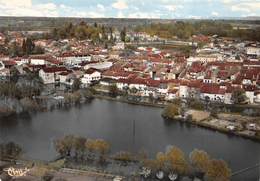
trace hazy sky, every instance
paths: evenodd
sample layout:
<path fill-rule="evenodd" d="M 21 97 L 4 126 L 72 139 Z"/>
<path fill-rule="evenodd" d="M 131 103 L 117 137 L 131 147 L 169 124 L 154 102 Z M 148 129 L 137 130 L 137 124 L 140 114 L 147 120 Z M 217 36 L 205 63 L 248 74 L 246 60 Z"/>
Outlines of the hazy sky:
<path fill-rule="evenodd" d="M 260 0 L 0 0 L 0 16 L 39 16 L 62 17 L 103 17 L 126 18 L 207 18 L 230 17 L 260 16 Z"/>

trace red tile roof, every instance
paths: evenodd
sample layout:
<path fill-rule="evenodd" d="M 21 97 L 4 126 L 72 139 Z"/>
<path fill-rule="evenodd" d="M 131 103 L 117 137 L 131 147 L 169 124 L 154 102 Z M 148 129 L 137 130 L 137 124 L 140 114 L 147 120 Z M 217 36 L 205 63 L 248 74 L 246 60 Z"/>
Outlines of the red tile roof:
<path fill-rule="evenodd" d="M 64 67 L 45 67 L 44 69 L 43 67 L 43 71 L 46 73 L 50 73 L 61 72 L 67 71 L 68 70 Z"/>
<path fill-rule="evenodd" d="M 220 87 L 219 85 L 215 84 L 202 84 L 201 89 L 200 87 L 201 93 L 214 94 L 225 94 L 226 90 Z"/>

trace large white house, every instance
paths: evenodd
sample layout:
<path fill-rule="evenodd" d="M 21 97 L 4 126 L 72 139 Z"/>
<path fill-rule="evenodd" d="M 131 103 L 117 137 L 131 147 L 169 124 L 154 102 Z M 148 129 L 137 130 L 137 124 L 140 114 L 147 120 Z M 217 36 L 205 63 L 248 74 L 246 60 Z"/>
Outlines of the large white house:
<path fill-rule="evenodd" d="M 214 54 L 212 55 L 200 55 L 193 57 L 189 57 L 187 60 L 187 65 L 192 65 L 193 62 L 199 62 L 206 63 L 218 61 L 222 61 L 223 59 L 222 55 L 218 54 Z"/>
<path fill-rule="evenodd" d="M 260 48 L 258 47 L 247 47 L 246 50 L 247 55 L 260 56 Z"/>
<path fill-rule="evenodd" d="M 224 102 L 225 100 L 225 96 L 226 88 L 223 87 L 215 84 L 203 84 L 200 89 L 201 92 L 200 97 L 201 99 L 215 102 Z"/>
<path fill-rule="evenodd" d="M 91 68 L 87 70 L 86 69 L 85 73 L 81 79 L 81 81 L 83 85 L 84 86 L 88 86 L 86 85 L 90 84 L 95 81 L 99 81 L 101 78 L 101 73 L 95 69 Z"/>
<path fill-rule="evenodd" d="M 44 84 L 52 84 L 56 82 L 57 81 L 59 81 L 60 76 L 58 75 L 62 72 L 66 72 L 68 70 L 64 67 L 46 67 L 42 69 L 39 72 L 39 77 L 41 77 L 41 80 L 42 78 Z"/>

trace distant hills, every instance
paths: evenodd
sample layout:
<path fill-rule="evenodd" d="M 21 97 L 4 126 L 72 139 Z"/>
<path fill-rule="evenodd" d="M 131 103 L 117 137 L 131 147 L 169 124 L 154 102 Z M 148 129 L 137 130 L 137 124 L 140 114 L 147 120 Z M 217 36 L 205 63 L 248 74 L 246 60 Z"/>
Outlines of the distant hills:
<path fill-rule="evenodd" d="M 173 23 L 177 21 L 198 21 L 202 20 L 203 21 L 207 20 L 222 21 L 226 21 L 232 23 L 238 23 L 256 25 L 260 25 L 260 16 L 250 16 L 241 18 L 233 17 L 221 17 L 209 19 L 152 19 L 130 19 L 108 18 L 83 18 L 61 17 L 56 17 L 58 18 L 52 17 L 16 17 L 0 16 L 0 30 L 44 30 L 63 25 L 67 22 L 78 23 L 84 21 L 89 24 L 97 23 L 103 25 L 116 27 L 120 28 L 125 27 L 131 27 L 140 25 L 144 25 L 154 23 Z"/>

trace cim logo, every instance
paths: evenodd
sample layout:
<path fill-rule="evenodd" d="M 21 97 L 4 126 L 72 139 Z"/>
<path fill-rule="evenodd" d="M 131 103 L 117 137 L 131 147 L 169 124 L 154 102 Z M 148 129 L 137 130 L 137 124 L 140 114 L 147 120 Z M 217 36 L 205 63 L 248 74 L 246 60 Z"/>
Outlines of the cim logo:
<path fill-rule="evenodd" d="M 26 173 L 30 171 L 28 168 L 22 168 L 24 169 L 19 168 L 15 168 L 11 167 L 9 168 L 5 168 L 4 171 L 7 172 L 8 175 L 12 177 L 19 177 L 26 176 Z M 1 178 L 0 180 L 1 181 Z"/>

